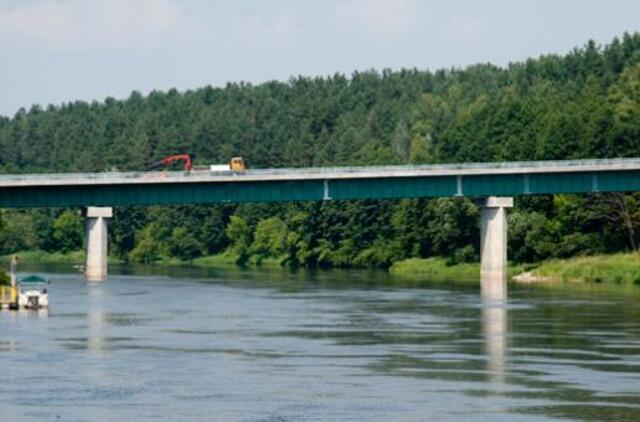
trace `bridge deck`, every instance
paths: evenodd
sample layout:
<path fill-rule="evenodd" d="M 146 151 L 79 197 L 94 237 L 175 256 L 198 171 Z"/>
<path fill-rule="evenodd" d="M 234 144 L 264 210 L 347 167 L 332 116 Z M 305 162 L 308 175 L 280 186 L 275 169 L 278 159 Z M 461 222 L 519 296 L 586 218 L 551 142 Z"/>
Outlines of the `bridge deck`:
<path fill-rule="evenodd" d="M 602 192 L 640 191 L 640 158 L 621 159 L 468 164 L 290 169 L 258 169 L 241 172 L 212 172 L 208 171 L 174 172 L 96 173 L 17 175 L 0 175 L 0 207 L 22 208 L 31 207 L 110 206 L 168 204 L 224 203 L 416 198 L 462 196 L 473 197 Z"/>
<path fill-rule="evenodd" d="M 341 167 L 295 168 L 269 169 L 254 169 L 241 172 L 214 172 L 206 170 L 193 170 L 188 173 L 182 171 L 160 172 L 127 172 L 23 174 L 0 175 L 0 187 L 103 185 L 140 184 L 154 184 L 236 182 L 333 180 L 344 179 L 374 179 L 420 177 L 537 174 L 552 173 L 574 173 L 640 170 L 640 158 L 621 158 L 617 159 L 577 160 L 521 162 L 448 164 L 424 165 Z"/>

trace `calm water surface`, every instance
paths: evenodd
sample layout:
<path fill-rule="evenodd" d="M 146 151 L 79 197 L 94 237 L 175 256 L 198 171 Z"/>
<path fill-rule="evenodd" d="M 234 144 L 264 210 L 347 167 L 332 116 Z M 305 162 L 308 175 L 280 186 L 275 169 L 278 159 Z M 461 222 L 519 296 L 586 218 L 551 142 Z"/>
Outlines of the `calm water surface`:
<path fill-rule="evenodd" d="M 419 287 L 393 286 L 383 274 L 356 272 L 289 273 L 284 271 L 197 271 L 175 270 L 163 275 L 136 275 L 126 270 L 102 284 L 88 284 L 75 274 L 52 273 L 51 308 L 48 313 L 0 312 L 0 421 L 138 421 L 149 420 L 204 421 L 407 420 L 544 420 L 562 418 L 589 420 L 640 420 L 640 290 L 615 291 L 594 287 L 539 288 L 511 286 L 508 303 L 482 301 L 478 287 L 459 288 L 436 284 Z"/>

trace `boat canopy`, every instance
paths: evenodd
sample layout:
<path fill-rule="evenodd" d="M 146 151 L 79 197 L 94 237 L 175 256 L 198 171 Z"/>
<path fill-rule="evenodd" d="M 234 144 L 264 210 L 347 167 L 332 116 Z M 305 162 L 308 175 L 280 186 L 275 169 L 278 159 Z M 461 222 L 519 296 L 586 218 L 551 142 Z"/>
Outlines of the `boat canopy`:
<path fill-rule="evenodd" d="M 29 275 L 19 280 L 19 283 L 24 284 L 48 284 L 49 280 L 40 276 L 36 275 Z"/>

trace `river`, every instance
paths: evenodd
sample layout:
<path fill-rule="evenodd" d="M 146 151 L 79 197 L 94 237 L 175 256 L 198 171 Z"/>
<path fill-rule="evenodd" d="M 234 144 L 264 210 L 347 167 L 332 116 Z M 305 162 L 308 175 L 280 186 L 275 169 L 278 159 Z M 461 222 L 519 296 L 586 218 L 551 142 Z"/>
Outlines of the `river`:
<path fill-rule="evenodd" d="M 385 273 L 349 271 L 221 270 L 168 269 L 134 270 L 125 267 L 115 271 L 104 284 L 87 284 L 79 275 L 49 271 L 51 308 L 46 312 L 0 312 L 0 420 L 5 421 L 142 421 L 146 420 L 205 421 L 308 421 L 539 420 L 563 418 L 586 420 L 640 420 L 640 289 L 607 289 L 597 285 L 552 287 L 510 286 L 507 302 L 482 300 L 479 287 L 427 284 L 420 287 L 393 282 Z"/>

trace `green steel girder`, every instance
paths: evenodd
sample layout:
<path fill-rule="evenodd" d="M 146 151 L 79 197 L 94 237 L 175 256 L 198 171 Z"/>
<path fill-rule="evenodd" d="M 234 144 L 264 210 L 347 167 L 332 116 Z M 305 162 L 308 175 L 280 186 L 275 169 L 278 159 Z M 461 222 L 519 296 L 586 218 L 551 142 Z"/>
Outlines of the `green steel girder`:
<path fill-rule="evenodd" d="M 329 194 L 330 198 L 335 200 L 358 199 L 379 199 L 402 198 L 437 197 L 455 196 L 457 187 L 457 179 L 454 175 L 445 177 L 399 178 L 361 179 L 341 179 L 329 181 Z"/>
<path fill-rule="evenodd" d="M 50 186 L 7 188 L 0 189 L 0 207 L 9 208 L 44 207 L 99 206 L 146 205 L 161 204 L 227 203 L 321 200 L 323 196 L 323 181 L 275 181 L 273 182 L 212 183 L 139 184 L 72 186 Z"/>
<path fill-rule="evenodd" d="M 170 204 L 222 203 L 370 199 L 410 198 L 464 196 L 511 196 L 540 194 L 639 191 L 640 187 L 640 170 L 616 171 L 556 173 L 509 174 L 415 177 L 389 177 L 317 180 L 289 180 L 220 182 L 90 185 L 7 187 L 0 188 L 0 207 L 6 208 L 139 205 Z"/>

